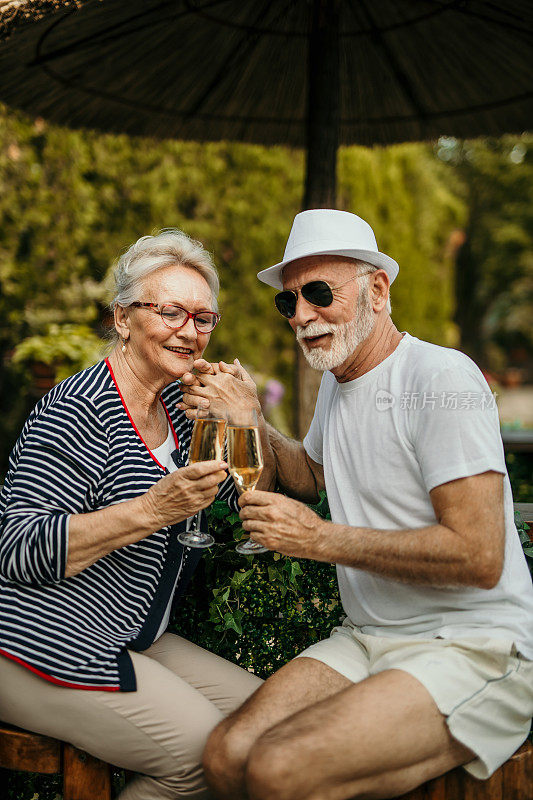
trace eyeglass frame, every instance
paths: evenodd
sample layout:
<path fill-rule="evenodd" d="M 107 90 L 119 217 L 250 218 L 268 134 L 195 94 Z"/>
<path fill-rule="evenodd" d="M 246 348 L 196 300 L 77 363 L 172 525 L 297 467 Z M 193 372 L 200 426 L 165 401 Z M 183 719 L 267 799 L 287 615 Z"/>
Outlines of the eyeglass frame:
<path fill-rule="evenodd" d="M 221 318 L 221 315 L 217 312 L 206 310 L 193 313 L 175 303 L 166 303 L 161 305 L 154 303 L 135 301 L 129 306 L 141 308 L 145 307 L 149 308 L 153 308 L 157 310 L 164 325 L 172 330 L 178 330 L 185 326 L 188 322 L 192 318 L 195 329 L 198 333 L 205 334 L 211 333 L 214 330 Z M 184 322 L 180 325 L 176 327 L 168 324 L 165 320 L 162 312 L 165 307 L 170 307 L 177 308 L 184 312 L 187 316 Z M 213 315 L 216 319 L 215 323 L 209 331 L 205 331 L 199 329 L 196 323 L 196 317 L 206 313 Z"/>
<path fill-rule="evenodd" d="M 285 289 L 275 295 L 274 300 L 278 311 L 285 319 L 293 319 L 296 314 L 296 308 L 298 300 L 298 293 L 300 293 L 309 304 L 317 308 L 327 308 L 334 302 L 333 292 L 350 282 L 359 278 L 375 272 L 373 268 L 363 273 L 353 276 L 337 286 L 331 286 L 327 281 L 320 279 L 309 281 L 295 289 Z M 302 293 L 302 289 L 313 283 L 323 283 L 328 287 L 332 295 L 331 301 L 325 305 L 317 305 L 308 300 Z M 281 312 L 276 303 L 276 298 L 285 293 L 289 293 L 294 295 L 296 299 L 294 313 L 289 318 Z"/>

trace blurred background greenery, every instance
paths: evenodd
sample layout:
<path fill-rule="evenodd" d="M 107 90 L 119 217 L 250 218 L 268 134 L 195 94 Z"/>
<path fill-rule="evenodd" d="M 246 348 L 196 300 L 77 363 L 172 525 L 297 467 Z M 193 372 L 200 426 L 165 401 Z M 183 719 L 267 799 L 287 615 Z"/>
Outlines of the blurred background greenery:
<path fill-rule="evenodd" d="M 209 144 L 166 142 L 64 130 L 0 107 L 0 477 L 5 474 L 8 454 L 31 406 L 50 385 L 101 357 L 103 335 L 110 321 L 106 306 L 110 298 L 109 271 L 119 252 L 140 236 L 167 226 L 178 226 L 204 243 L 213 252 L 220 271 L 222 322 L 209 344 L 208 358 L 239 359 L 253 369 L 263 390 L 273 378 L 282 382 L 271 410 L 279 427 L 290 433 L 294 352 L 292 332 L 273 307 L 272 290 L 256 281 L 255 272 L 279 259 L 302 195 L 303 153 L 285 148 L 223 143 Z M 393 318 L 398 328 L 439 344 L 460 347 L 477 361 L 495 387 L 531 381 L 533 370 L 533 269 L 531 244 L 533 237 L 533 135 L 467 142 L 443 138 L 435 144 L 408 144 L 382 148 L 349 147 L 340 151 L 338 207 L 358 213 L 374 226 L 379 246 L 400 262 L 401 270 L 392 292 Z"/>

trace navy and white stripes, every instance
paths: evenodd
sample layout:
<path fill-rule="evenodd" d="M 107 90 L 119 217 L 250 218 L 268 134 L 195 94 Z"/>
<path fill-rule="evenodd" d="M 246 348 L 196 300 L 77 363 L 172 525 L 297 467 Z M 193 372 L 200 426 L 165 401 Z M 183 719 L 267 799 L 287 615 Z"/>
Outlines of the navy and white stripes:
<path fill-rule="evenodd" d="M 75 576 L 65 578 L 69 515 L 90 512 L 139 496 L 164 475 L 164 469 L 155 461 L 130 420 L 106 362 L 102 362 L 60 383 L 37 404 L 27 421 L 11 455 L 9 469 L 0 500 L 0 653 L 21 663 L 49 680 L 66 685 L 89 689 L 135 690 L 135 678 L 126 648 L 141 650 L 152 644 L 167 605 L 184 554 L 175 534 L 185 525 L 168 526 L 139 541 L 108 554 Z M 172 384 L 161 394 L 176 435 L 182 464 L 186 463 L 192 424 L 175 406 L 182 396 L 178 384 Z M 229 476 L 219 489 L 218 499 L 226 499 L 236 508 L 236 491 Z M 183 570 L 176 592 L 182 592 L 184 576 L 189 576 L 201 553 L 185 550 L 188 568 Z"/>

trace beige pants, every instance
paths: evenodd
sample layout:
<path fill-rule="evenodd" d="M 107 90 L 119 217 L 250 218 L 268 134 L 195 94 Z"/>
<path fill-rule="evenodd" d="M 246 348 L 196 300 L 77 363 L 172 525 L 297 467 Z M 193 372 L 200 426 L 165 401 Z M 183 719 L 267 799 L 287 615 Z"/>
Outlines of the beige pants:
<path fill-rule="evenodd" d="M 137 692 L 88 691 L 60 687 L 35 675 L 27 669 L 4 657 L 0 657 L 0 720 L 66 741 L 112 764 L 139 773 L 120 795 L 120 800 L 173 800 L 177 798 L 204 800 L 211 797 L 203 778 L 201 757 L 208 736 L 212 729 L 261 685 L 262 681 L 254 675 L 176 635 L 166 633 L 143 653 L 131 652 L 137 681 Z"/>

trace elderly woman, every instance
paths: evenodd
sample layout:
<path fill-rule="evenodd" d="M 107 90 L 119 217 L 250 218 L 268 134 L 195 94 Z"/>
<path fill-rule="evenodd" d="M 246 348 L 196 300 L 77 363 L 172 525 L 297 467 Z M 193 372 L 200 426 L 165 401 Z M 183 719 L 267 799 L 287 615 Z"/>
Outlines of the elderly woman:
<path fill-rule="evenodd" d="M 0 501 L 0 720 L 65 740 L 113 764 L 141 773 L 124 789 L 120 800 L 144 800 L 209 797 L 200 764 L 203 747 L 212 728 L 259 686 L 259 678 L 167 631 L 171 605 L 179 600 L 201 552 L 182 548 L 177 539 L 190 517 L 219 497 L 236 505 L 235 490 L 222 462 L 210 461 L 186 466 L 192 424 L 177 407 L 181 397 L 178 380 L 204 352 L 217 321 L 218 278 L 211 259 L 202 246 L 179 231 L 168 230 L 139 239 L 119 260 L 116 271 L 115 323 L 117 343 L 109 358 L 63 381 L 40 401 L 28 419 L 14 449 Z"/>

